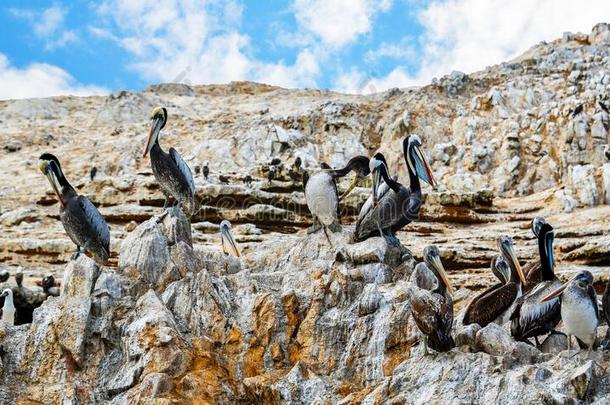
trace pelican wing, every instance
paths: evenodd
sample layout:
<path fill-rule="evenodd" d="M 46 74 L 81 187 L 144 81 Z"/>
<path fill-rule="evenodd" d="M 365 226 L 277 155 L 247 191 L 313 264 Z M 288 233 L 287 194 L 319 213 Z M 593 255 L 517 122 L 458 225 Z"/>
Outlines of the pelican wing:
<path fill-rule="evenodd" d="M 187 181 L 190 189 L 194 195 L 195 192 L 195 185 L 193 177 L 189 167 L 186 163 L 182 158 L 177 150 L 172 147 L 169 149 L 169 153 L 172 159 L 176 164 L 178 168 L 184 177 Z"/>
<path fill-rule="evenodd" d="M 608 324 L 610 324 L 610 280 L 609 280 L 606 286 L 606 288 L 602 298 L 602 308 L 604 312 L 604 314 Z"/>
<path fill-rule="evenodd" d="M 591 301 L 595 313 L 598 320 L 599 320 L 599 313 L 598 309 L 597 296 L 594 287 L 590 284 L 587 289 L 588 296 Z"/>
<path fill-rule="evenodd" d="M 463 322 L 465 325 L 469 324 L 476 323 L 483 327 L 492 322 L 505 312 L 512 305 L 518 294 L 518 286 L 514 283 L 508 283 L 506 284 L 496 284 L 473 299 L 466 311 Z"/>
<path fill-rule="evenodd" d="M 379 229 L 381 229 L 386 233 L 389 231 L 393 233 L 416 218 L 418 214 L 421 203 L 420 199 L 412 199 L 410 190 L 403 186 L 397 193 L 390 189 L 378 202 L 377 206 L 373 208 L 360 220 L 356 222 L 355 237 L 356 241 L 361 241 L 373 236 L 379 236 Z"/>
<path fill-rule="evenodd" d="M 86 222 L 94 232 L 98 240 L 105 249 L 109 252 L 110 237 L 110 233 L 108 225 L 96 207 L 91 203 L 89 199 L 83 196 L 78 196 L 78 202 L 85 216 Z"/>
<path fill-rule="evenodd" d="M 524 289 L 527 291 L 532 290 L 539 282 L 543 281 L 542 274 L 542 266 L 540 260 L 534 260 L 527 263 L 523 268 L 523 272 L 524 272 L 527 283 Z"/>
<path fill-rule="evenodd" d="M 426 290 L 415 287 L 410 288 L 411 298 L 411 312 L 416 323 L 421 332 L 428 336 L 434 333 L 435 329 L 439 328 L 439 316 L 442 312 L 442 306 L 439 295 Z"/>

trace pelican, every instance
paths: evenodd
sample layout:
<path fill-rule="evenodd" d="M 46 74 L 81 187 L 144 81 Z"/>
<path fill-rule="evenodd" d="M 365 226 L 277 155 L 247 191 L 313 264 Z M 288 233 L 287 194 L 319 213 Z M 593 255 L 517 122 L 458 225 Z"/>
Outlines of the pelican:
<path fill-rule="evenodd" d="M 365 203 L 361 209 L 354 234 L 354 238 L 356 242 L 362 241 L 377 235 L 383 236 L 389 244 L 400 244 L 394 233 L 417 218 L 422 202 L 421 186 L 419 182 L 420 178 L 431 186 L 436 188 L 436 183 L 433 177 L 428 164 L 420 149 L 421 143 L 417 136 L 407 136 L 403 141 L 403 154 L 408 169 L 410 181 L 410 188 L 406 187 L 389 177 L 385 160 L 381 153 L 377 153 L 371 160 L 370 167 L 373 178 L 372 194 L 369 202 Z M 387 187 L 379 186 L 382 177 Z"/>
<path fill-rule="evenodd" d="M 221 239 L 223 251 L 225 254 L 230 255 L 237 257 L 241 256 L 240 250 L 239 250 L 233 237 L 231 230 L 231 224 L 228 220 L 223 220 L 220 225 L 220 229 Z"/>
<path fill-rule="evenodd" d="M 60 219 L 67 234 L 77 247 L 73 256 L 74 260 L 82 253 L 91 252 L 98 263 L 105 264 L 108 260 L 110 253 L 110 232 L 107 223 L 94 205 L 85 196 L 79 196 L 64 176 L 58 159 L 53 154 L 45 153 L 39 157 L 39 169 L 48 179 L 60 203 Z"/>
<path fill-rule="evenodd" d="M 524 266 L 524 272 L 527 283 L 524 287 L 524 292 L 527 292 L 534 288 L 539 282 L 543 281 L 542 272 L 542 261 L 547 260 L 546 253 L 547 247 L 539 244 L 539 259 L 530 262 Z M 531 228 L 533 233 L 538 241 L 541 237 L 540 232 L 542 225 L 546 223 L 545 218 L 538 216 L 531 221 Z M 540 247 L 544 247 L 541 250 Z"/>
<path fill-rule="evenodd" d="M 557 288 L 561 285 L 560 280 L 553 274 L 553 264 L 552 245 L 554 238 L 554 232 L 552 227 L 548 223 L 544 223 L 540 226 L 538 242 L 539 244 L 539 250 L 544 253 L 541 262 L 541 271 L 543 281 L 539 282 L 537 286 L 519 298 L 516 303 L 514 310 L 510 317 L 511 323 L 511 334 L 516 339 L 522 341 L 533 337 L 538 345 L 537 337 L 545 334 L 549 332 L 555 332 L 554 329 L 561 319 L 560 304 L 559 299 L 548 300 L 544 303 L 540 303 L 541 298 Z"/>
<path fill-rule="evenodd" d="M 428 346 L 433 349 L 439 352 L 444 352 L 449 350 L 455 346 L 451 333 L 451 329 L 453 321 L 453 304 L 451 296 L 453 295 L 453 289 L 449 281 L 440 258 L 438 247 L 433 246 L 427 246 L 424 250 L 424 260 L 429 269 L 433 272 L 436 278 L 436 288 L 430 291 L 412 286 L 410 289 L 411 301 L 411 312 L 418 327 L 424 335 L 424 353 L 428 355 Z"/>
<path fill-rule="evenodd" d="M 341 228 L 338 218 L 338 207 L 339 199 L 335 179 L 345 176 L 352 170 L 356 172 L 356 176 L 349 187 L 348 191 L 352 189 L 358 181 L 369 174 L 369 159 L 364 156 L 356 156 L 350 160 L 344 168 L 340 169 L 324 169 L 312 175 L 306 179 L 305 188 L 305 196 L 307 205 L 313 217 L 314 224 L 307 232 L 312 233 L 323 227 L 325 233 L 327 228 L 334 232 L 339 232 Z M 345 197 L 346 193 L 342 195 Z"/>
<path fill-rule="evenodd" d="M 163 107 L 155 107 L 151 114 L 152 124 L 144 152 L 143 157 L 150 153 L 150 159 L 152 170 L 165 197 L 164 208 L 168 205 L 170 196 L 174 197 L 180 206 L 184 205 L 185 212 L 188 216 L 192 216 L 195 212 L 195 185 L 191 171 L 176 149 L 170 148 L 169 153 L 165 153 L 162 149 L 159 143 L 159 134 L 166 124 L 167 120 L 167 110 Z"/>
<path fill-rule="evenodd" d="M 570 350 L 571 335 L 575 336 L 582 348 L 583 344 L 591 351 L 595 342 L 597 327 L 599 323 L 599 318 L 596 293 L 592 285 L 593 277 L 589 271 L 582 271 L 569 281 L 543 297 L 540 301 L 542 303 L 557 299 L 561 295 L 561 318 L 568 334 L 568 354 Z"/>
<path fill-rule="evenodd" d="M 416 286 L 422 289 L 429 290 L 433 290 L 436 286 L 436 277 L 432 271 L 428 267 L 425 262 L 419 262 L 415 267 L 410 277 L 409 281 Z"/>
<path fill-rule="evenodd" d="M 501 282 L 494 285 L 473 299 L 469 305 L 465 314 L 463 322 L 465 325 L 469 324 L 476 323 L 483 327 L 498 319 L 501 325 L 504 323 L 505 315 L 509 310 L 517 298 L 521 296 L 522 292 L 522 286 L 526 282 L 514 250 L 512 239 L 507 236 L 500 236 L 497 242 L 502 255 L 493 260 L 491 270 Z"/>
<path fill-rule="evenodd" d="M 55 280 L 54 275 L 50 273 L 46 275 L 48 276 L 43 277 L 41 281 L 41 287 L 43 288 L 43 292 L 47 293 L 48 295 L 50 288 L 51 288 L 55 286 Z"/>
<path fill-rule="evenodd" d="M 0 298 L 4 298 L 4 303 L 2 309 L 2 321 L 10 326 L 14 326 L 15 314 L 16 310 L 13 301 L 13 293 L 11 289 L 7 287 L 0 296 Z"/>

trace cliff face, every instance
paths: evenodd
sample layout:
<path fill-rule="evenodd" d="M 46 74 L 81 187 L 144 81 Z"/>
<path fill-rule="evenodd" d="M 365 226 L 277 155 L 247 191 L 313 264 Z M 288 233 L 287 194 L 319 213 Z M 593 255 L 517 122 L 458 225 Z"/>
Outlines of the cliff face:
<path fill-rule="evenodd" d="M 18 398 L 41 402 L 142 401 L 157 397 L 170 401 L 368 403 L 447 401 L 480 402 L 566 402 L 571 398 L 609 400 L 608 355 L 596 352 L 591 360 L 555 356 L 566 344 L 552 339 L 543 351 L 513 342 L 503 328 L 490 326 L 481 331 L 455 326 L 460 348 L 446 354 L 422 358 L 418 334 L 409 313 L 409 276 L 425 245 L 437 244 L 456 289 L 456 314 L 476 291 L 490 284 L 489 262 L 496 253 L 495 238 L 502 233 L 513 235 L 522 264 L 538 257 L 529 222 L 534 215 L 544 215 L 556 229 L 557 272 L 564 277 L 584 268 L 593 272 L 599 289 L 608 276 L 610 236 L 610 166 L 603 151 L 608 142 L 610 72 L 610 28 L 601 23 L 588 35 L 567 33 L 562 40 L 540 44 L 515 60 L 469 75 L 455 72 L 423 88 L 395 90 L 368 96 L 345 95 L 321 90 L 288 90 L 246 82 L 219 86 L 155 85 L 141 93 L 120 92 L 107 97 L 68 97 L 0 102 L 0 142 L 5 176 L 0 176 L 0 262 L 12 271 L 20 264 L 32 277 L 51 270 L 62 280 L 62 296 L 48 299 L 34 314 L 34 323 L 0 331 L 3 367 L 0 395 L 4 402 Z M 303 230 L 310 222 L 300 184 L 290 179 L 287 170 L 298 155 L 309 169 L 323 162 L 339 167 L 352 156 L 381 150 L 401 179 L 407 177 L 400 143 L 406 134 L 419 134 L 441 188 L 437 191 L 425 190 L 426 200 L 418 221 L 398 233 L 404 247 L 389 249 L 378 237 L 361 244 L 349 244 L 350 225 L 329 244 L 322 234 L 307 236 Z M 35 162 L 46 150 L 57 155 L 70 182 L 97 205 L 112 227 L 111 264 L 101 269 L 85 256 L 66 265 L 73 247 L 59 224 L 57 203 Z M 160 137 L 163 147 L 177 147 L 193 171 L 209 159 L 210 179 L 196 175 L 197 195 L 204 208 L 188 224 L 177 209 L 162 220 L 156 218 L 164 201 L 146 159 L 141 158 L 148 129 L 150 112 L 155 105 L 166 105 L 170 118 Z M 245 257 L 239 260 L 221 255 L 217 222 L 229 218 Z M 370 189 L 358 188 L 342 205 L 344 225 L 351 223 Z M 281 158 L 277 180 L 266 181 L 270 161 Z M 243 183 L 246 174 L 254 178 L 251 187 Z"/>

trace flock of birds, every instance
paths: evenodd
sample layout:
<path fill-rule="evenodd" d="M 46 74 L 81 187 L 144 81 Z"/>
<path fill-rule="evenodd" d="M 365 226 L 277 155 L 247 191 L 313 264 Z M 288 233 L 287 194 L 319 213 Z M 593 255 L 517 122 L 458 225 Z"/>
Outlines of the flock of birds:
<path fill-rule="evenodd" d="M 521 268 L 510 236 L 500 236 L 497 241 L 500 254 L 492 261 L 491 270 L 499 281 L 474 298 L 468 306 L 463 319 L 464 324 L 478 324 L 483 327 L 492 322 L 503 324 L 510 321 L 511 334 L 516 340 L 529 342 L 532 337 L 539 346 L 538 337 L 558 332 L 554 329 L 562 319 L 568 335 L 568 350 L 571 336 L 575 336 L 581 348 L 593 349 L 600 317 L 597 298 L 592 285 L 593 277 L 589 271 L 581 272 L 564 284 L 554 274 L 553 244 L 554 228 L 539 216 L 532 221 L 532 230 L 538 241 L 539 259 Z M 354 156 L 344 168 L 334 169 L 324 164 L 313 174 L 303 173 L 302 178 L 307 205 L 313 217 L 313 224 L 308 233 L 323 230 L 330 244 L 329 232 L 340 232 L 339 203 L 365 177 L 372 175 L 372 192 L 362 207 L 355 226 L 353 241 L 360 242 L 381 235 L 388 245 L 400 245 L 395 233 L 417 218 L 422 202 L 421 180 L 435 188 L 436 183 L 417 136 L 407 136 L 403 141 L 403 155 L 409 176 L 409 186 L 401 184 L 396 177 L 390 175 L 385 157 L 379 152 L 370 159 L 365 156 Z M 436 245 L 424 248 L 423 261 L 417 265 L 412 275 L 411 300 L 413 317 L 424 336 L 425 353 L 429 347 L 437 351 L 446 351 L 455 346 L 451 331 L 453 326 L 453 290 Z M 45 153 L 39 157 L 39 169 L 48 179 L 60 203 L 60 219 L 67 234 L 77 247 L 73 258 L 88 251 L 98 263 L 105 264 L 110 256 L 110 233 L 108 225 L 96 207 L 85 197 L 77 194 L 64 175 L 59 161 L 53 154 Z M 163 106 L 152 110 L 152 122 L 143 156 L 150 155 L 151 168 L 165 198 L 164 210 L 172 199 L 190 217 L 196 213 L 195 183 L 191 171 L 176 149 L 170 148 L 168 153 L 160 147 L 159 136 L 167 122 L 168 114 Z M 230 223 L 225 220 L 219 226 L 224 253 L 240 257 L 241 253 L 232 235 Z M 2 320 L 13 325 L 15 313 L 11 288 L 3 291 L 4 302 Z M 336 181 L 352 172 L 356 173 L 353 181 L 343 194 L 339 196 Z M 610 282 L 602 298 L 603 315 L 610 325 Z M 268 174 L 269 181 L 274 180 L 276 165 L 272 164 Z M 203 175 L 208 178 L 209 168 L 207 161 L 203 167 Z"/>

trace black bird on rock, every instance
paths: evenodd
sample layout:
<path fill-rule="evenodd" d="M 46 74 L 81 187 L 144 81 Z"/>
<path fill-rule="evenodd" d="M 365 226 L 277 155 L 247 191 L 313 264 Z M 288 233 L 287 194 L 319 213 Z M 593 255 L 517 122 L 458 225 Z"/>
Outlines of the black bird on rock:
<path fill-rule="evenodd" d="M 105 264 L 110 256 L 110 232 L 107 223 L 94 205 L 85 196 L 79 196 L 64 176 L 58 159 L 53 154 L 45 153 L 39 157 L 39 168 L 49 181 L 60 203 L 60 219 L 65 230 L 72 241 L 78 246 L 73 258 L 77 258 L 80 253 L 91 252 L 98 263 Z"/>
<path fill-rule="evenodd" d="M 150 153 L 150 160 L 153 173 L 158 182 L 165 197 L 164 208 L 168 205 L 170 196 L 174 197 L 179 205 L 183 207 L 184 212 L 189 216 L 193 215 L 196 211 L 195 192 L 195 184 L 191 171 L 176 149 L 170 148 L 168 153 L 164 152 L 159 143 L 159 132 L 165 127 L 167 120 L 167 110 L 163 107 L 156 107 L 152 112 L 151 116 L 152 124 L 144 152 L 143 157 Z"/>
<path fill-rule="evenodd" d="M 209 166 L 209 162 L 206 160 L 204 163 L 203 170 L 203 174 L 205 179 L 207 180 L 210 172 Z"/>

